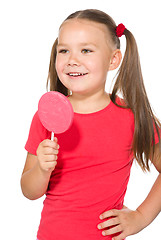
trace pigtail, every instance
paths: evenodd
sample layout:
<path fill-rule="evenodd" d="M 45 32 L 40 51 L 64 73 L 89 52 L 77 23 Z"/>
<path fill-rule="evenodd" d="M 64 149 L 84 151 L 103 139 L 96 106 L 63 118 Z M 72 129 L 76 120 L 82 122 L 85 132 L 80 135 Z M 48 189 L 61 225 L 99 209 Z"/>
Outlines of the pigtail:
<path fill-rule="evenodd" d="M 116 93 L 121 92 L 123 96 L 126 106 L 126 108 L 130 108 L 133 111 L 135 119 L 135 127 L 133 143 L 132 149 L 134 154 L 134 156 L 141 167 L 144 171 L 147 170 L 149 171 L 149 159 L 154 157 L 155 144 L 154 129 L 155 129 L 158 135 L 160 143 L 159 127 L 161 129 L 161 125 L 159 121 L 154 115 L 149 102 L 144 85 L 143 80 L 141 69 L 139 56 L 136 42 L 134 37 L 131 32 L 126 29 L 125 28 L 124 32 L 126 39 L 127 44 L 125 54 L 120 68 L 118 72 L 117 78 L 112 92 L 111 99 L 116 105 L 118 105 L 116 102 Z M 151 153 L 151 146 L 153 151 Z M 152 146 L 153 142 L 153 148 Z"/>
<path fill-rule="evenodd" d="M 46 87 L 48 91 L 48 87 L 50 90 L 51 91 L 57 91 L 65 95 L 65 96 L 69 95 L 68 90 L 61 82 L 58 77 L 57 74 L 55 67 L 56 57 L 57 50 L 56 50 L 58 42 L 58 39 L 56 39 L 53 45 L 51 53 L 49 68 L 48 74 Z"/>

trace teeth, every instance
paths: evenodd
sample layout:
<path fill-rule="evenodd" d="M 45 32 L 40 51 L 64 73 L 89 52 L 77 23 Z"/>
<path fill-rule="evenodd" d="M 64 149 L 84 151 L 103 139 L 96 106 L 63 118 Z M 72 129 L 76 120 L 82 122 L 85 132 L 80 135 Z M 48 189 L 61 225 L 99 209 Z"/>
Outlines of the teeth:
<path fill-rule="evenodd" d="M 86 74 L 84 73 L 70 73 L 67 75 L 74 76 L 81 76 Z"/>

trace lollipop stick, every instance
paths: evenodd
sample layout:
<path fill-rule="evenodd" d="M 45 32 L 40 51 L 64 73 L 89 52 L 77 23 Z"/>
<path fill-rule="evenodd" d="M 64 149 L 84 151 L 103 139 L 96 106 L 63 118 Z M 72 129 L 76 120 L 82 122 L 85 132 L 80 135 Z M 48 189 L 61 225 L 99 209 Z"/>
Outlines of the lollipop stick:
<path fill-rule="evenodd" d="M 52 132 L 51 135 L 51 139 L 53 142 L 54 138 L 54 132 Z"/>

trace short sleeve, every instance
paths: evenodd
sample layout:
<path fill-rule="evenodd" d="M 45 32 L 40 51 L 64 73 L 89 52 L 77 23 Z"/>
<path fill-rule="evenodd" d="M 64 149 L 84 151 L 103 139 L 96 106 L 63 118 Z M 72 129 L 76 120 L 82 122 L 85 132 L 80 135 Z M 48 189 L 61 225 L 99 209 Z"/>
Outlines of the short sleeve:
<path fill-rule="evenodd" d="M 44 127 L 40 121 L 38 114 L 38 112 L 36 112 L 32 120 L 31 124 L 27 141 L 25 145 L 25 149 L 30 153 L 36 155 L 36 152 L 39 145 L 42 141 L 46 139 L 50 139 L 51 133 L 46 129 Z"/>

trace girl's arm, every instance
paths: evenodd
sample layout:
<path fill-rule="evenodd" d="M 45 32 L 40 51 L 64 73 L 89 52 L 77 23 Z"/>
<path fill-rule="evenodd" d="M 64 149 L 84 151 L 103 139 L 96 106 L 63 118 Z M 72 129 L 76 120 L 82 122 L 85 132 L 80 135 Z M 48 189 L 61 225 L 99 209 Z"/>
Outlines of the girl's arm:
<path fill-rule="evenodd" d="M 21 181 L 21 188 L 23 193 L 25 197 L 31 200 L 34 200 L 39 198 L 44 195 L 47 189 L 48 184 L 50 177 L 50 173 L 46 172 L 46 174 L 42 172 L 40 168 L 39 168 L 37 156 L 36 156 L 29 153 L 27 155 L 25 166 L 22 174 Z"/>
<path fill-rule="evenodd" d="M 39 146 L 37 150 L 37 156 L 33 155 L 29 153 L 27 155 L 25 166 L 22 174 L 21 181 L 21 188 L 23 193 L 25 197 L 29 198 L 30 200 L 34 200 L 39 198 L 45 194 L 48 187 L 48 185 L 50 178 L 51 172 L 54 170 L 57 163 L 57 159 L 58 149 L 59 147 L 57 143 L 57 138 L 54 138 L 54 141 L 48 140 L 50 139 L 45 140 L 39 144 Z"/>
<path fill-rule="evenodd" d="M 137 233 L 143 229 L 147 226 L 154 220 L 161 210 L 161 156 L 159 150 L 159 144 L 156 145 L 155 155 L 153 163 L 157 170 L 158 170 L 159 174 L 150 192 L 147 197 L 141 205 L 134 211 L 131 210 L 125 207 L 121 210 L 119 210 L 113 209 L 108 211 L 101 214 L 102 218 L 99 219 L 105 219 L 109 217 L 113 217 L 112 219 L 106 220 L 98 225 L 98 228 L 102 230 L 102 234 L 105 236 L 110 235 L 117 233 L 121 233 L 116 237 L 113 237 L 113 240 L 122 240 L 126 237 Z M 104 228 L 110 227 L 115 225 L 116 226 L 108 230 L 104 230 Z"/>

